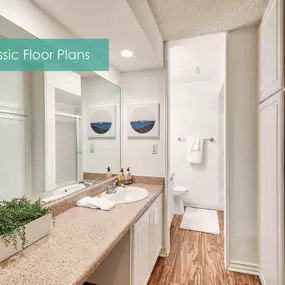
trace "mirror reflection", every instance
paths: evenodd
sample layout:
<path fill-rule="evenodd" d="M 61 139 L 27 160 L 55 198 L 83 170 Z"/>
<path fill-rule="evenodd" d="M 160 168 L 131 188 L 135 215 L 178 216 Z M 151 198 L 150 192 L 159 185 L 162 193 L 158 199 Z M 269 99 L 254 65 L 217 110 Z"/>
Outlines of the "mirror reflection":
<path fill-rule="evenodd" d="M 89 185 L 88 183 L 104 179 L 118 173 L 120 168 L 121 94 L 120 88 L 93 72 L 76 73 L 72 72 L 0 72 L 0 199 L 8 200 L 24 196 L 34 199 L 42 198 L 46 202 L 52 201 L 84 188 Z M 33 36 L 5 19 L 1 18 L 0 38 L 33 38 Z"/>
<path fill-rule="evenodd" d="M 85 141 L 83 150 L 84 154 L 84 164 L 85 178 L 90 178 L 90 173 L 91 174 L 96 174 L 91 177 L 96 177 L 100 179 L 105 178 L 107 169 L 108 167 L 111 174 L 118 174 L 120 169 L 120 129 L 121 125 L 120 121 L 121 113 L 121 92 L 120 88 L 99 76 L 93 76 L 83 79 L 83 101 L 84 119 L 83 136 Z"/>
<path fill-rule="evenodd" d="M 9 200 L 13 198 L 25 196 L 36 199 L 40 196 L 44 202 L 49 202 L 57 199 L 86 187 L 90 181 L 106 179 L 107 175 L 118 174 L 120 167 L 120 88 L 97 75 L 85 77 L 73 72 L 36 72 L 32 73 L 16 72 L 0 72 L 0 79 L 0 199 Z"/>
<path fill-rule="evenodd" d="M 82 151 L 82 147 L 81 140 L 82 142 L 81 105 L 81 96 L 61 90 L 57 88 L 55 90 L 55 129 L 56 151 L 56 189 L 67 185 L 71 185 L 77 183 L 82 180 L 82 161 L 81 157 Z"/>

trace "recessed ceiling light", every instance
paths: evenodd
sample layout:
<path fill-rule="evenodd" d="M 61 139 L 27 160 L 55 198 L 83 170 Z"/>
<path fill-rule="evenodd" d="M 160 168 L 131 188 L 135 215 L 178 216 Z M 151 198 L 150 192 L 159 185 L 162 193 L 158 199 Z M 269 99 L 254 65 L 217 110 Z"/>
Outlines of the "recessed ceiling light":
<path fill-rule="evenodd" d="M 133 56 L 133 52 L 129 50 L 122 50 L 121 53 L 122 56 L 125 57 L 132 57 Z"/>

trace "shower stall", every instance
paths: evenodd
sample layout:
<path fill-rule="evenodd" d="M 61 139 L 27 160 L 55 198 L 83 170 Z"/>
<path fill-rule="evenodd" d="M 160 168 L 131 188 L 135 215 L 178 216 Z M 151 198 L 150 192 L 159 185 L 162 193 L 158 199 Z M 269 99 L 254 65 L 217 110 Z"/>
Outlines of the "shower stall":
<path fill-rule="evenodd" d="M 82 180 L 82 139 L 81 116 L 67 113 L 59 112 L 55 112 L 55 122 L 56 154 L 56 189 L 69 185 L 75 184 Z"/>

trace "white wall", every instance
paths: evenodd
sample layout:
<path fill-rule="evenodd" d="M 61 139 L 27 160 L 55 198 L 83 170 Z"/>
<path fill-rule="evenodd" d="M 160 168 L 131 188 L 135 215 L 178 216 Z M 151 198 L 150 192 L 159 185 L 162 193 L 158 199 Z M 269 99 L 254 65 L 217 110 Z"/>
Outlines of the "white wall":
<path fill-rule="evenodd" d="M 170 174 L 175 173 L 175 185 L 185 186 L 189 189 L 188 194 L 184 199 L 186 205 L 204 208 L 223 209 L 223 189 L 219 189 L 219 162 L 220 156 L 219 117 L 219 96 L 224 81 L 225 71 L 225 34 L 218 34 L 171 42 L 167 45 L 168 73 L 169 115 L 170 164 Z M 203 138 L 214 138 L 215 142 L 204 141 L 203 160 L 203 164 L 189 164 L 186 157 L 188 143 L 178 141 L 179 137 L 186 138 L 189 136 L 197 136 Z"/>
<path fill-rule="evenodd" d="M 45 145 L 45 132 L 46 128 L 45 123 L 45 101 L 44 72 L 34 72 L 30 73 L 31 77 L 32 84 L 31 101 L 31 130 L 32 134 L 31 138 L 32 152 L 32 191 L 33 195 L 39 194 L 45 191 L 46 180 L 45 173 L 46 162 Z"/>
<path fill-rule="evenodd" d="M 227 45 L 227 78 L 226 85 L 227 107 L 227 144 L 228 174 L 227 229 L 228 234 L 226 243 L 228 253 L 227 260 L 231 267 L 236 267 L 242 264 L 246 264 L 250 270 L 257 270 L 256 265 L 258 261 L 257 245 L 258 241 L 257 236 L 257 77 L 258 73 L 257 66 L 257 28 L 253 27 L 233 31 L 228 34 Z"/>
<path fill-rule="evenodd" d="M 226 167 L 225 162 L 225 141 L 226 133 L 225 135 L 226 124 L 225 119 L 226 121 L 225 114 L 226 116 L 225 109 L 225 95 L 226 97 L 225 90 L 225 84 L 223 84 L 218 97 L 218 117 L 219 115 L 218 124 L 218 130 L 219 152 L 218 156 L 219 158 L 218 165 L 219 163 L 218 172 L 218 189 L 219 193 L 218 197 L 218 204 L 223 206 L 222 207 L 224 208 L 224 203 L 225 203 L 224 199 L 225 195 L 225 171 Z"/>
<path fill-rule="evenodd" d="M 120 107 L 121 103 L 120 88 L 117 86 L 98 76 L 88 78 L 84 78 L 83 83 L 83 132 L 83 149 L 84 159 L 83 157 L 84 172 L 97 173 L 106 173 L 106 168 L 110 166 L 112 173 L 118 173 L 120 169 L 120 152 L 121 116 Z M 89 114 L 89 108 L 95 106 L 113 106 L 116 105 L 116 138 L 97 139 L 91 140 L 88 139 L 88 131 L 90 127 Z M 90 144 L 94 145 L 94 153 L 90 153 Z"/>
<path fill-rule="evenodd" d="M 61 102 L 56 102 L 55 105 L 55 111 L 58 112 L 67 113 L 69 114 L 81 116 L 81 103 L 80 106 L 78 106 L 75 104 L 69 104 Z"/>
<path fill-rule="evenodd" d="M 154 176 L 165 177 L 165 146 L 166 142 L 165 131 L 165 74 L 163 69 L 154 69 L 135 72 L 125 73 L 122 76 L 123 106 L 122 126 L 123 130 L 122 135 L 122 165 L 124 168 L 131 167 L 133 174 L 148 176 Z M 157 139 L 131 139 L 127 137 L 127 104 L 136 104 L 150 103 L 152 102 L 158 102 L 160 105 L 160 137 Z M 153 144 L 158 144 L 158 154 L 152 154 L 152 150 Z"/>

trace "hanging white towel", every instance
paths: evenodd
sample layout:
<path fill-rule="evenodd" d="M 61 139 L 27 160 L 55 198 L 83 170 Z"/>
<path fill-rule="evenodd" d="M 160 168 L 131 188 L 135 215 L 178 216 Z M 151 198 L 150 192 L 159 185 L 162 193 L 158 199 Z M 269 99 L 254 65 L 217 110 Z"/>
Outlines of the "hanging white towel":
<path fill-rule="evenodd" d="M 85 207 L 93 209 L 98 209 L 98 208 L 102 210 L 108 211 L 115 207 L 116 203 L 112 201 L 104 199 L 97 197 L 91 197 L 87 196 L 77 201 L 76 205 L 80 207 Z"/>
<path fill-rule="evenodd" d="M 202 163 L 203 159 L 203 147 L 204 139 L 197 137 L 188 137 L 187 140 L 187 160 L 189 163 L 193 163 L 197 164 Z"/>

